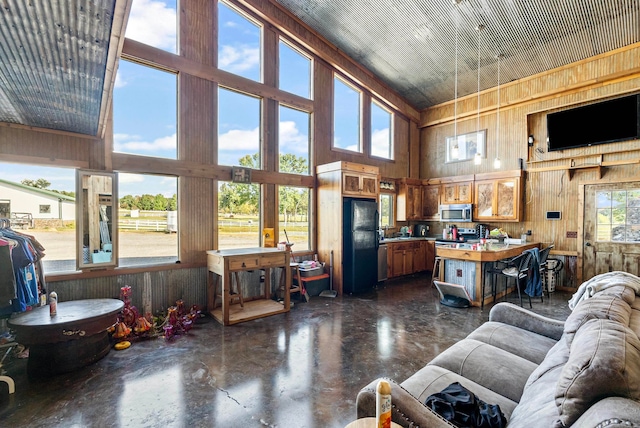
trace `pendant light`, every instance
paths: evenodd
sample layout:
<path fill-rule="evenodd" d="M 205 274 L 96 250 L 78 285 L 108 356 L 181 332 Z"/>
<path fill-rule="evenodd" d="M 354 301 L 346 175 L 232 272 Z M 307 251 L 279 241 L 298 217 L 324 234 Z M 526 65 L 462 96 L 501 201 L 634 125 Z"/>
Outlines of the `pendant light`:
<path fill-rule="evenodd" d="M 501 61 L 504 56 L 501 54 L 497 54 L 496 58 L 498 62 L 498 75 L 497 98 L 497 104 L 496 127 L 496 151 L 498 150 L 500 135 L 500 102 L 501 104 L 500 95 L 500 67 Z M 500 169 L 501 165 L 501 162 L 497 154 L 493 164 L 494 169 Z"/>
<path fill-rule="evenodd" d="M 455 7 L 455 70 L 454 93 L 454 144 L 451 151 L 451 155 L 453 159 L 458 159 L 459 157 L 458 132 L 457 131 L 457 106 L 458 84 L 458 64 L 459 42 L 459 12 L 458 5 L 464 0 L 452 0 L 452 3 Z"/>
<path fill-rule="evenodd" d="M 482 157 L 479 150 L 480 146 L 479 142 L 480 128 L 480 49 L 481 45 L 480 40 L 480 35 L 481 31 L 485 28 L 483 24 L 478 24 L 476 30 L 478 33 L 478 49 L 477 72 L 477 127 L 476 136 L 477 140 L 476 153 L 474 157 L 474 165 L 480 165 L 482 161 Z"/>

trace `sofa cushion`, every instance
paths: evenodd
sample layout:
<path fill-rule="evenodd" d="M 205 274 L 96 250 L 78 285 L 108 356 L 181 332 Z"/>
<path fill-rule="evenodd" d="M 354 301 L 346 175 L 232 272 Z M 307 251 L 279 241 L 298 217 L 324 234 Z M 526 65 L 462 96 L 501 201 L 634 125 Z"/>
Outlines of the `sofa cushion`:
<path fill-rule="evenodd" d="M 627 397 L 636 400 L 640 399 L 640 383 L 636 380 L 640 379 L 640 341 L 634 332 L 624 324 L 606 319 L 594 319 L 586 322 L 576 333 L 570 348 L 569 359 L 563 368 L 555 390 L 555 401 L 560 415 L 557 426 L 569 426 L 594 403 L 603 398 L 611 396 Z"/>
<path fill-rule="evenodd" d="M 441 367 L 430 365 L 426 365 L 400 385 L 418 399 L 421 403 L 425 402 L 426 398 L 433 394 L 440 392 L 454 382 L 458 382 L 466 388 L 473 392 L 478 398 L 487 403 L 492 404 L 497 404 L 507 419 L 509 419 L 517 403 L 468 379 Z"/>
<path fill-rule="evenodd" d="M 629 325 L 631 314 L 631 307 L 623 297 L 625 290 L 630 290 L 629 288 L 621 286 L 616 286 L 604 291 L 611 291 L 612 293 L 601 292 L 590 298 L 580 302 L 566 320 L 564 329 L 565 339 L 570 347 L 575 334 L 583 324 L 592 319 L 607 319 L 615 321 L 627 326 Z M 613 293 L 614 289 L 619 290 L 623 290 L 619 293 Z"/>
<path fill-rule="evenodd" d="M 502 395 L 514 401 L 519 401 L 524 387 L 529 376 L 537 367 L 535 363 L 496 347 L 473 339 L 465 339 L 458 342 L 440 354 L 429 363 L 449 370 Z"/>
<path fill-rule="evenodd" d="M 547 353 L 558 341 L 552 339 L 521 328 L 499 322 L 488 321 L 469 334 L 466 338 L 477 340 L 494 346 L 524 358 L 537 364 L 543 361 Z"/>

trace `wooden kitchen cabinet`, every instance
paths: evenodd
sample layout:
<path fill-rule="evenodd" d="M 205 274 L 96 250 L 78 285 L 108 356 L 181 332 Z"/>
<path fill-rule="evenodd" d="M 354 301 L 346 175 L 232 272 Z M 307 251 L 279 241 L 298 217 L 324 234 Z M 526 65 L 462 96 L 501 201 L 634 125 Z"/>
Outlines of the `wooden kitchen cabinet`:
<path fill-rule="evenodd" d="M 442 184 L 441 193 L 441 200 L 442 204 L 457 204 L 472 203 L 473 201 L 472 197 L 473 193 L 473 181 L 467 181 L 469 182 L 451 183 Z"/>
<path fill-rule="evenodd" d="M 421 220 L 422 218 L 422 190 L 421 181 L 419 180 L 407 178 L 402 178 L 398 184 L 398 194 L 396 200 L 396 218 L 398 221 Z"/>
<path fill-rule="evenodd" d="M 425 248 L 425 270 L 433 272 L 435 261 L 435 241 L 424 241 L 426 245 Z"/>
<path fill-rule="evenodd" d="M 499 173 L 492 173 L 486 174 L 486 179 L 475 180 L 474 205 L 474 213 L 473 217 L 474 221 L 520 221 L 522 217 L 522 172 L 519 170 L 515 172 Z"/>
<path fill-rule="evenodd" d="M 418 245 L 414 248 L 413 265 L 413 272 L 421 272 L 426 270 L 426 245 L 427 241 L 421 240 L 423 241 L 418 241 Z"/>
<path fill-rule="evenodd" d="M 439 213 L 440 197 L 441 185 L 423 185 L 421 191 L 422 189 L 422 216 L 421 216 L 423 220 L 439 220 Z"/>
<path fill-rule="evenodd" d="M 363 172 L 358 173 L 350 171 L 344 171 L 342 180 L 343 184 L 342 192 L 344 196 L 377 198 L 379 191 L 379 184 L 378 177 L 379 176 Z"/>
<path fill-rule="evenodd" d="M 415 273 L 421 271 L 426 270 L 426 257 L 425 253 L 426 249 L 424 245 L 427 241 L 417 241 L 387 243 L 388 249 L 388 277 L 391 278 Z"/>

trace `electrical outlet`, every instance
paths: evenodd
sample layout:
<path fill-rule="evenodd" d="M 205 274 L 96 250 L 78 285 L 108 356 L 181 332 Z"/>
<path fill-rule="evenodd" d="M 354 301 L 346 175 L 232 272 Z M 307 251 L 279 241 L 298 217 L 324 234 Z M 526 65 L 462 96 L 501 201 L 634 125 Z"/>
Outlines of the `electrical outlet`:
<path fill-rule="evenodd" d="M 525 233 L 529 236 L 533 235 L 532 234 L 532 231 L 531 230 L 527 230 L 527 233 Z"/>

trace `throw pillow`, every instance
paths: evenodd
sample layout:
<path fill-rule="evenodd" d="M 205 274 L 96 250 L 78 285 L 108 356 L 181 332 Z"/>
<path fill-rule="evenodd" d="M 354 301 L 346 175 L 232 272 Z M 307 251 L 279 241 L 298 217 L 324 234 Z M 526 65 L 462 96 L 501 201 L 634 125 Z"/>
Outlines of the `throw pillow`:
<path fill-rule="evenodd" d="M 569 359 L 563 369 L 556 387 L 555 400 L 560 416 L 556 426 L 563 427 L 571 426 L 591 405 L 603 398 L 613 396 L 625 397 L 636 400 L 640 400 L 640 383 L 636 382 L 640 375 L 640 341 L 634 332 L 625 325 L 606 319 L 594 319 L 586 322 L 576 333 L 570 349 Z"/>
<path fill-rule="evenodd" d="M 569 316 L 565 322 L 564 330 L 566 343 L 570 347 L 575 334 L 583 324 L 592 319 L 609 319 L 628 326 L 631 314 L 631 307 L 625 300 L 614 294 L 599 294 L 588 299 L 581 301 Z"/>

